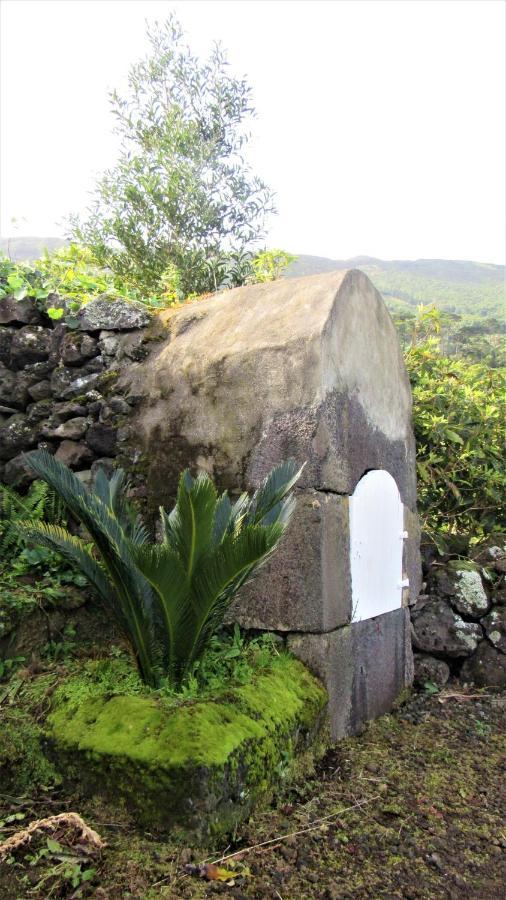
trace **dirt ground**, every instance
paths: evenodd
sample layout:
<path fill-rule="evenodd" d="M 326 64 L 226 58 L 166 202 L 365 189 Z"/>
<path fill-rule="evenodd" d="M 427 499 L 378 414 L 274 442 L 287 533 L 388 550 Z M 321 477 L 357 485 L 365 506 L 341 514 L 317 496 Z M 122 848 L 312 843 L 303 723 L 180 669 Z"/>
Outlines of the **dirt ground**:
<path fill-rule="evenodd" d="M 342 742 L 322 759 L 314 772 L 253 816 L 228 846 L 221 846 L 205 859 L 199 849 L 178 847 L 134 830 L 128 818 L 93 802 L 48 791 L 37 797 L 14 798 L 0 795 L 0 819 L 20 813 L 24 820 L 3 824 L 1 840 L 32 819 L 68 810 L 78 812 L 108 843 L 99 860 L 90 859 L 91 874 L 88 881 L 71 880 L 64 853 L 48 852 L 37 860 L 37 848 L 47 850 L 46 839 L 32 841 L 29 851 L 14 853 L 0 871 L 1 899 L 93 897 L 102 900 L 169 898 L 173 900 L 211 897 L 220 894 L 227 898 L 276 898 L 280 900 L 343 900 L 347 898 L 467 898 L 498 900 L 506 896 L 506 694 L 490 692 L 464 693 L 459 685 L 451 685 L 439 694 L 414 694 L 393 713 L 373 723 L 360 735 Z M 83 848 L 71 847 L 65 851 L 78 860 Z M 65 846 L 65 833 L 55 836 Z"/>

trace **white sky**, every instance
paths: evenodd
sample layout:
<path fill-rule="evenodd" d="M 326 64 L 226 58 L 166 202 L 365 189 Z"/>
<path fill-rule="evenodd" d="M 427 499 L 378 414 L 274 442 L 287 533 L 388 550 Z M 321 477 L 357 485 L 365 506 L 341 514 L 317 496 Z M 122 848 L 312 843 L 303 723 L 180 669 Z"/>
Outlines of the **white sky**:
<path fill-rule="evenodd" d="M 107 90 L 122 85 L 129 66 L 147 51 L 143 20 L 163 17 L 175 8 L 194 51 L 204 55 L 214 39 L 222 40 L 234 72 L 246 75 L 253 88 L 257 114 L 251 158 L 255 169 L 276 192 L 279 215 L 273 219 L 267 243 L 295 252 L 342 258 L 362 254 L 386 258 L 451 258 L 503 263 L 505 244 L 505 4 L 500 0 L 249 0 L 165 2 L 161 0 L 1 0 L 1 234 L 14 234 L 10 219 L 25 217 L 17 234 L 60 235 L 63 216 L 86 207 L 96 174 L 116 160 Z"/>

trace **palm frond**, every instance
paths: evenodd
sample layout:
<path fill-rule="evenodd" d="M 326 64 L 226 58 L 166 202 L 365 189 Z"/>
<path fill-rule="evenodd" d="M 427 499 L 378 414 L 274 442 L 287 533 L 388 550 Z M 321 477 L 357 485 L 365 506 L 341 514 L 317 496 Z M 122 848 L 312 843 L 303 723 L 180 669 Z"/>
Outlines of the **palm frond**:
<path fill-rule="evenodd" d="M 305 464 L 298 469 L 294 459 L 290 459 L 273 469 L 253 495 L 247 517 L 248 522 L 259 523 L 266 517 L 275 506 L 281 502 L 299 479 Z"/>

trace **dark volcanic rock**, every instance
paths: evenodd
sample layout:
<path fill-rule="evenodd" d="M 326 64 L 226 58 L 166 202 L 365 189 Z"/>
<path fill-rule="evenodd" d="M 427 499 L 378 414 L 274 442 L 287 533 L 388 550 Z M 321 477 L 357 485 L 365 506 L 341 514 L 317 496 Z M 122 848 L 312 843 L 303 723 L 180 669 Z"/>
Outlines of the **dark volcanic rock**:
<path fill-rule="evenodd" d="M 0 324 L 20 323 L 23 324 L 36 324 L 42 321 L 42 317 L 33 298 L 26 297 L 22 300 L 17 301 L 13 296 L 5 296 L 0 301 Z"/>
<path fill-rule="evenodd" d="M 6 365 L 9 365 L 12 340 L 15 332 L 13 328 L 7 327 L 0 327 L 0 362 Z"/>
<path fill-rule="evenodd" d="M 6 463 L 3 473 L 3 480 L 7 485 L 19 489 L 27 488 L 33 480 L 37 477 L 27 462 L 24 453 L 16 456 Z"/>
<path fill-rule="evenodd" d="M 143 304 L 122 299 L 112 299 L 102 296 L 90 301 L 78 313 L 81 331 L 96 331 L 105 330 L 120 331 L 140 328 L 147 325 L 150 320 L 150 315 Z"/>
<path fill-rule="evenodd" d="M 428 682 L 434 683 L 439 686 L 443 686 L 448 681 L 450 674 L 450 669 L 445 661 L 428 655 L 420 654 L 414 654 L 414 681 L 418 686 L 422 686 Z"/>
<path fill-rule="evenodd" d="M 491 686 L 506 687 L 506 655 L 496 649 L 485 639 L 480 645 L 476 653 L 466 660 L 461 670 L 460 677 L 462 681 L 471 681 L 480 686 Z"/>
<path fill-rule="evenodd" d="M 23 409 L 29 400 L 27 380 L 23 373 L 16 373 L 12 372 L 0 363 L 0 404 L 10 408 Z"/>
<path fill-rule="evenodd" d="M 495 607 L 485 618 L 480 621 L 485 630 L 487 637 L 496 649 L 506 653 L 506 607 Z"/>
<path fill-rule="evenodd" d="M 446 656 L 453 658 L 468 656 L 474 652 L 483 636 L 483 632 L 479 624 L 464 621 L 444 600 L 427 602 L 419 613 L 413 613 L 413 644 L 416 649 L 438 656 Z"/>
<path fill-rule="evenodd" d="M 38 325 L 26 325 L 17 331 L 12 339 L 11 350 L 11 364 L 14 369 L 22 369 L 25 365 L 47 359 L 51 350 L 51 346 L 52 330 Z"/>
<path fill-rule="evenodd" d="M 83 437 L 86 432 L 89 423 L 85 417 L 74 417 L 67 420 L 56 427 L 52 435 L 48 434 L 43 436 L 60 438 L 63 439 L 78 440 Z"/>
<path fill-rule="evenodd" d="M 88 447 L 83 444 L 70 440 L 63 440 L 54 457 L 72 469 L 81 469 L 93 460 L 93 454 Z"/>
<path fill-rule="evenodd" d="M 33 425 L 29 423 L 26 416 L 22 414 L 16 414 L 0 427 L 0 459 L 4 460 L 8 460 L 15 456 L 19 453 L 34 446 L 38 437 L 38 431 Z"/>
<path fill-rule="evenodd" d="M 86 435 L 86 441 L 89 447 L 99 455 L 109 457 L 114 451 L 116 446 L 117 436 L 115 428 L 99 423 L 94 423 L 89 428 Z"/>
<path fill-rule="evenodd" d="M 90 335 L 73 332 L 68 332 L 64 337 L 61 346 L 61 358 L 64 364 L 71 366 L 80 365 L 99 353 L 97 340 Z"/>
<path fill-rule="evenodd" d="M 52 393 L 51 385 L 49 380 L 43 380 L 36 383 L 28 388 L 28 392 L 31 398 L 35 401 L 43 400 L 50 397 Z"/>

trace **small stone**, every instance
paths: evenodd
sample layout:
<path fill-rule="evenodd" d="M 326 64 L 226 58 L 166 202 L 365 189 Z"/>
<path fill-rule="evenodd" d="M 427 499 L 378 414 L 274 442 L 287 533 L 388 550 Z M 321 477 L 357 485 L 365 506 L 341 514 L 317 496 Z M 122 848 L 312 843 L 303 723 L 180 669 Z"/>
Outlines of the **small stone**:
<path fill-rule="evenodd" d="M 451 598 L 452 605 L 463 615 L 479 618 L 487 612 L 490 606 L 479 572 L 471 570 L 464 569 L 455 571 L 455 593 Z"/>
<path fill-rule="evenodd" d="M 15 330 L 11 327 L 0 326 L 0 362 L 7 366 L 9 365 L 10 357 L 11 345 Z"/>
<path fill-rule="evenodd" d="M 121 397 L 113 396 L 108 400 L 108 404 L 110 408 L 114 413 L 122 415 L 126 415 L 131 412 L 131 408 L 127 402 Z"/>
<path fill-rule="evenodd" d="M 47 359 L 51 349 L 51 329 L 36 325 L 26 325 L 17 331 L 13 338 L 11 346 L 11 366 L 16 369 L 21 369 L 27 364 Z"/>
<path fill-rule="evenodd" d="M 495 686 L 504 688 L 506 685 L 506 655 L 491 645 L 486 639 L 480 645 L 475 654 L 465 661 L 460 673 L 460 679 L 464 682 L 473 682 L 480 687 Z"/>
<path fill-rule="evenodd" d="M 485 630 L 487 637 L 496 649 L 506 653 L 506 608 L 495 608 L 485 617 L 480 621 Z"/>
<path fill-rule="evenodd" d="M 61 393 L 61 397 L 64 399 L 69 399 L 80 395 L 81 394 L 86 392 L 89 388 L 98 383 L 100 377 L 100 373 L 90 373 L 77 378 L 68 385 Z"/>
<path fill-rule="evenodd" d="M 11 371 L 0 363 L 0 403 L 10 407 L 14 407 L 17 409 L 24 409 L 29 399 L 28 390 L 28 385 L 25 378 L 20 377 L 22 373 L 16 373 Z"/>
<path fill-rule="evenodd" d="M 30 404 L 27 408 L 27 418 L 30 423 L 40 422 L 50 417 L 53 409 L 53 405 L 50 399 L 42 399 Z"/>
<path fill-rule="evenodd" d="M 32 399 L 32 400 L 37 401 L 49 398 L 52 394 L 51 383 L 47 380 L 43 380 L 36 383 L 28 388 L 28 393 Z"/>
<path fill-rule="evenodd" d="M 26 489 L 37 477 L 27 462 L 24 454 L 20 454 L 7 462 L 3 471 L 3 481 L 8 485 L 17 489 Z"/>
<path fill-rule="evenodd" d="M 413 643 L 416 649 L 427 653 L 454 658 L 471 655 L 476 649 L 479 642 L 483 637 L 483 632 L 479 624 L 464 621 L 444 600 L 428 602 L 413 621 Z"/>
<path fill-rule="evenodd" d="M 80 329 L 86 331 L 100 331 L 105 330 L 120 331 L 140 328 L 149 324 L 150 316 L 145 306 L 139 302 L 127 301 L 121 298 L 109 298 L 105 296 L 100 296 L 86 304 L 79 312 L 77 316 L 80 323 Z"/>
<path fill-rule="evenodd" d="M 9 460 L 21 452 L 34 446 L 38 437 L 37 429 L 28 421 L 26 416 L 21 414 L 16 414 L 0 427 L 0 459 L 5 460 Z"/>
<path fill-rule="evenodd" d="M 414 683 L 422 688 L 428 681 L 440 687 L 446 684 L 450 675 L 450 669 L 445 661 L 428 655 L 420 654 L 414 654 Z"/>
<path fill-rule="evenodd" d="M 0 324 L 20 323 L 29 324 L 36 324 L 42 322 L 42 317 L 36 305 L 34 298 L 26 297 L 22 300 L 17 300 L 12 296 L 5 296 L 0 301 Z"/>
<path fill-rule="evenodd" d="M 49 436 L 73 440 L 79 440 L 86 432 L 88 425 L 88 419 L 81 417 L 77 417 L 75 418 L 71 418 L 59 425 L 54 431 L 52 435 L 46 435 Z"/>
<path fill-rule="evenodd" d="M 90 335 L 73 332 L 64 335 L 61 347 L 61 358 L 65 365 L 81 365 L 92 357 L 96 356 L 99 351 L 97 340 Z"/>
<path fill-rule="evenodd" d="M 99 343 L 98 345 L 102 353 L 110 357 L 114 356 L 117 351 L 120 339 L 120 335 L 113 332 L 101 331 L 99 335 Z"/>
<path fill-rule="evenodd" d="M 88 447 L 83 444 L 70 440 L 65 440 L 61 443 L 54 457 L 72 469 L 77 469 L 81 468 L 93 459 L 93 455 Z"/>
<path fill-rule="evenodd" d="M 115 429 L 107 425 L 99 423 L 94 423 L 89 428 L 86 434 L 86 441 L 89 447 L 101 456 L 111 456 L 115 449 L 117 437 Z"/>

